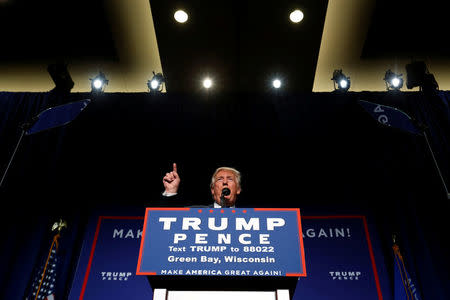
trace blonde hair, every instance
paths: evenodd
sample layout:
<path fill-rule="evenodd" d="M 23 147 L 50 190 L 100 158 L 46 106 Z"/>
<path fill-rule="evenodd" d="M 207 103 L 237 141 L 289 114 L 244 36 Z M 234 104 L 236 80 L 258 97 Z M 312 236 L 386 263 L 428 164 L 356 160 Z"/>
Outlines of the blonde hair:
<path fill-rule="evenodd" d="M 216 169 L 211 178 L 210 188 L 212 189 L 214 186 L 215 182 L 215 178 L 218 172 L 223 171 L 231 171 L 235 175 L 238 189 L 239 188 L 241 188 L 241 173 L 237 170 L 233 168 L 229 167 L 220 167 Z"/>

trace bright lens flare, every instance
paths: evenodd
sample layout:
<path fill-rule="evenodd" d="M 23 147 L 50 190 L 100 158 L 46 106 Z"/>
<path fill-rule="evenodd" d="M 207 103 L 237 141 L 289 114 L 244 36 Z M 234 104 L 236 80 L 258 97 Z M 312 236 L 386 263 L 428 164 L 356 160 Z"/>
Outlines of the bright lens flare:
<path fill-rule="evenodd" d="M 93 84 L 96 89 L 100 89 L 102 87 L 103 83 L 103 81 L 99 79 L 95 79 Z"/>
<path fill-rule="evenodd" d="M 207 78 L 203 80 L 203 86 L 207 89 L 211 88 L 212 84 L 212 80 L 209 78 Z"/>
<path fill-rule="evenodd" d="M 295 23 L 299 23 L 304 17 L 304 15 L 302 11 L 297 9 L 292 12 L 291 13 L 289 17 L 292 22 Z"/>
<path fill-rule="evenodd" d="M 188 19 L 188 15 L 185 11 L 181 10 L 179 10 L 175 12 L 174 15 L 175 20 L 180 23 L 185 23 Z"/>
<path fill-rule="evenodd" d="M 393 78 L 391 82 L 393 83 L 391 84 L 395 87 L 398 87 L 400 84 L 400 79 L 396 77 L 394 78 Z"/>
<path fill-rule="evenodd" d="M 346 88 L 348 84 L 349 83 L 345 80 L 341 80 L 339 84 L 341 88 Z"/>
<path fill-rule="evenodd" d="M 273 87 L 277 89 L 281 87 L 281 81 L 279 79 L 275 79 L 274 81 L 273 79 L 272 85 L 273 83 Z"/>
<path fill-rule="evenodd" d="M 155 79 L 153 79 L 150 84 L 151 84 L 151 88 L 154 89 L 156 89 L 158 87 L 159 83 L 159 81 Z"/>

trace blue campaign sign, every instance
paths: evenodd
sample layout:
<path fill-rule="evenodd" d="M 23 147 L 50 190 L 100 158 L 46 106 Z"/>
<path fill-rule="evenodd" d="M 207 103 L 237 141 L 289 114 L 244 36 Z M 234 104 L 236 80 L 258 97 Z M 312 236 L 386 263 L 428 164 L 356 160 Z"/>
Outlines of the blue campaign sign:
<path fill-rule="evenodd" d="M 139 243 L 142 234 L 143 216 L 101 216 L 90 221 L 90 229 L 84 238 L 90 243 L 84 244 L 82 250 L 79 260 L 78 271 L 72 286 L 69 299 L 73 300 L 118 299 L 138 300 L 143 299 L 152 299 L 152 291 L 145 276 L 136 276 L 135 271 L 137 263 L 137 257 L 139 250 Z"/>
<path fill-rule="evenodd" d="M 383 270 L 380 258 L 376 259 L 374 248 L 374 240 L 369 231 L 369 227 L 365 216 L 357 215 L 349 216 L 302 216 L 303 230 L 307 258 L 308 278 L 296 286 L 296 294 L 305 296 L 309 299 L 355 299 L 368 299 L 379 300 L 383 299 L 382 290 L 382 285 L 385 281 L 380 280 L 379 272 Z M 381 279 L 387 279 L 384 272 Z M 384 299 L 389 299 L 388 295 L 384 295 Z"/>
<path fill-rule="evenodd" d="M 145 218 L 137 269 L 137 275 L 178 275 L 237 276 L 306 276 L 305 258 L 304 252 L 300 213 L 298 208 L 271 209 L 241 208 L 210 209 L 205 208 L 147 208 Z"/>

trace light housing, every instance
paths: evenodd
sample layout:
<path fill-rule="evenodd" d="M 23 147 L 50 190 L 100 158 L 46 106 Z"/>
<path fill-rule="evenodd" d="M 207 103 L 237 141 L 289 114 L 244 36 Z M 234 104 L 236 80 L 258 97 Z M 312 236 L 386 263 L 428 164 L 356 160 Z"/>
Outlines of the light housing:
<path fill-rule="evenodd" d="M 161 92 L 163 88 L 163 84 L 165 83 L 165 80 L 162 74 L 163 73 L 155 73 L 153 70 L 153 76 L 149 81 L 148 79 L 147 85 L 149 89 L 150 92 Z"/>
<path fill-rule="evenodd" d="M 341 69 L 337 70 L 336 69 L 333 73 L 333 77 L 331 79 L 334 83 L 334 87 L 335 91 L 347 92 L 351 85 L 350 78 L 351 77 L 348 77 L 343 74 Z"/>
<path fill-rule="evenodd" d="M 425 92 L 436 91 L 439 89 L 438 83 L 437 83 L 433 74 L 429 73 L 428 69 L 424 61 L 413 61 L 405 66 L 407 73 L 407 82 L 406 84 L 408 89 L 411 89 L 415 87 L 419 87 L 421 91 L 427 91 Z"/>
<path fill-rule="evenodd" d="M 67 64 L 63 63 L 55 63 L 53 64 L 49 64 L 47 69 L 52 79 L 55 84 L 55 88 L 52 90 L 57 92 L 66 93 L 70 93 L 70 92 L 74 85 L 74 83 L 69 73 L 67 68 Z"/>
<path fill-rule="evenodd" d="M 103 93 L 106 86 L 107 84 L 108 86 L 109 81 L 102 72 L 99 72 L 99 74 L 93 78 L 90 78 L 91 84 L 91 92 L 98 93 Z"/>
<path fill-rule="evenodd" d="M 385 74 L 385 76 L 383 79 L 385 82 L 387 90 L 400 90 L 403 86 L 403 81 L 402 74 L 397 74 L 388 69 Z"/>

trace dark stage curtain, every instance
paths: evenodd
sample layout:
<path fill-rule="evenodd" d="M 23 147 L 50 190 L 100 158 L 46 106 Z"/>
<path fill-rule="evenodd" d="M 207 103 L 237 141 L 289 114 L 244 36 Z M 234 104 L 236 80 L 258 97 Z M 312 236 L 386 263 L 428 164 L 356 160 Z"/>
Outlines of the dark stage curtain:
<path fill-rule="evenodd" d="M 357 104 L 360 99 L 398 108 L 424 125 L 444 179 L 449 182 L 449 93 L 441 91 L 435 94 L 424 94 L 420 92 L 358 92 L 340 93 L 192 95 L 133 93 L 108 93 L 97 95 L 86 93 L 57 94 L 53 93 L 0 93 L 0 167 L 3 175 L 20 135 L 20 126 L 48 107 L 88 98 L 93 101 L 74 121 L 66 126 L 24 137 L 1 188 L 0 194 L 4 208 L 2 227 L 5 231 L 1 250 L 0 299 L 20 299 L 26 291 L 36 260 L 50 245 L 50 225 L 61 217 L 68 221 L 68 229 L 63 231 L 60 248 L 63 263 L 58 272 L 57 296 L 67 298 L 76 265 L 87 218 L 96 207 L 115 205 L 146 207 L 156 203 L 162 191 L 162 176 L 170 169 L 172 162 L 177 162 L 182 180 L 180 192 L 188 204 L 210 204 L 209 181 L 214 168 L 224 165 L 236 167 L 243 173 L 243 192 L 239 201 L 241 207 L 270 206 L 301 207 L 303 213 L 324 209 L 338 213 L 359 209 L 370 212 L 377 226 L 385 254 L 385 263 L 392 273 L 391 234 L 396 233 L 412 277 L 424 299 L 449 299 L 450 295 L 447 289 L 450 269 L 449 248 L 446 244 L 446 215 L 449 207 L 444 188 L 424 138 L 380 125 Z"/>

